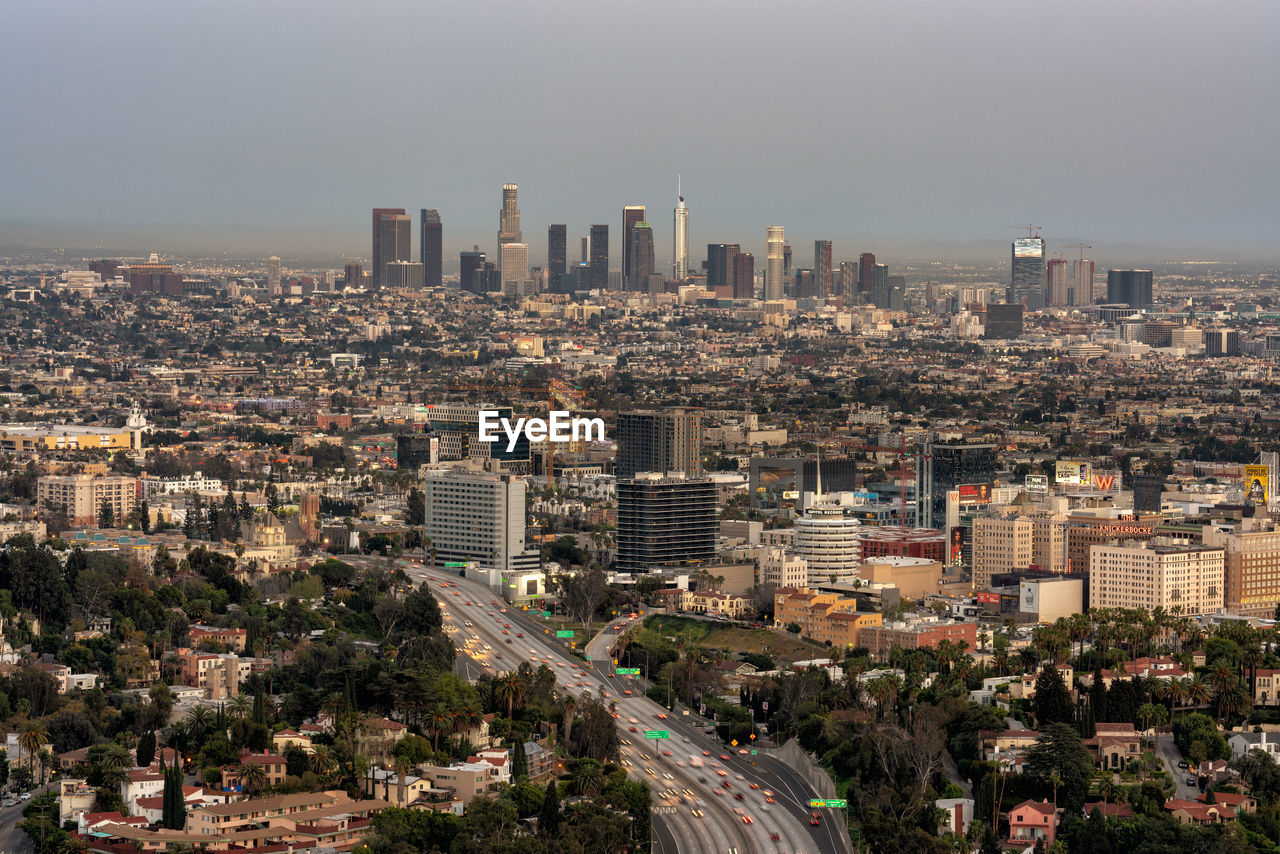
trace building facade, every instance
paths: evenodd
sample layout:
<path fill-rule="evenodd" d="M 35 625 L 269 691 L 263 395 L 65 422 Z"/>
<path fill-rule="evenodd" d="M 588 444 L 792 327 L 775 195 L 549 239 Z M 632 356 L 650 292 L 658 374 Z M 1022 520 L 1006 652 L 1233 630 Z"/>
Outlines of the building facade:
<path fill-rule="evenodd" d="M 1131 541 L 1096 545 L 1090 548 L 1089 603 L 1090 608 L 1124 608 L 1150 611 L 1157 607 L 1170 611 L 1177 607 L 1185 617 L 1220 613 L 1224 607 L 1225 556 L 1222 548 Z"/>
<path fill-rule="evenodd" d="M 423 268 L 423 284 L 427 287 L 440 287 L 443 282 L 442 223 L 438 209 L 420 209 L 420 257 Z"/>
<path fill-rule="evenodd" d="M 124 524 L 137 503 L 138 482 L 136 478 L 121 476 L 97 477 L 85 474 L 40 477 L 37 481 L 37 507 L 43 516 L 65 511 L 69 524 L 77 527 L 97 525 L 104 504 L 111 507 L 113 520 L 118 524 Z"/>
<path fill-rule="evenodd" d="M 615 473 L 619 481 L 633 477 L 640 472 L 682 472 L 691 477 L 702 475 L 702 449 L 703 417 L 700 410 L 679 408 L 659 411 L 639 411 L 619 413 L 617 424 L 618 449 L 615 466 Z"/>
<path fill-rule="evenodd" d="M 654 473 L 641 473 L 632 478 L 618 480 L 617 566 L 622 571 L 648 571 L 651 567 L 710 562 L 715 559 L 718 532 L 715 484 L 711 479 Z"/>
<path fill-rule="evenodd" d="M 516 567 L 516 558 L 525 552 L 526 484 L 522 477 L 458 471 L 429 472 L 423 479 L 425 509 L 424 536 L 430 540 L 436 555 L 436 564 L 474 562 L 484 570 L 505 571 Z"/>

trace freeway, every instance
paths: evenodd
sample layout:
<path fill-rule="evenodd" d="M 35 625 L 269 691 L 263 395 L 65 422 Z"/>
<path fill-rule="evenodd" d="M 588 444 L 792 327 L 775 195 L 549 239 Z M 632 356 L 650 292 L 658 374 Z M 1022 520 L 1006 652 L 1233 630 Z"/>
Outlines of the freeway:
<path fill-rule="evenodd" d="M 621 688 L 616 679 L 571 657 L 539 627 L 484 586 L 407 560 L 401 564 L 415 580 L 427 580 L 447 613 L 448 627 L 459 649 L 478 666 L 495 673 L 516 668 L 522 660 L 551 667 L 563 692 L 593 693 L 610 703 L 620 727 L 621 763 L 633 778 L 647 781 L 653 790 L 654 848 L 664 852 L 699 852 L 743 854 L 748 851 L 771 852 L 846 851 L 823 821 L 812 836 L 807 822 L 798 820 L 800 800 L 809 797 L 796 781 L 731 757 L 727 760 L 712 752 L 714 744 L 639 692 L 637 683 Z M 650 730 L 669 730 L 668 739 L 648 740 L 643 734 Z"/>

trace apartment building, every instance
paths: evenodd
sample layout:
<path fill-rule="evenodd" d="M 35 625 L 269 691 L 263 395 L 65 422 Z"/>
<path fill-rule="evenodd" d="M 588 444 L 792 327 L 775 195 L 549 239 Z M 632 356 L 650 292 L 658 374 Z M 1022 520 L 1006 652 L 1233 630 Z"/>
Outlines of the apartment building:
<path fill-rule="evenodd" d="M 1089 552 L 1089 607 L 1141 609 L 1149 611 L 1157 607 L 1191 616 L 1220 613 L 1224 608 L 1225 556 L 1223 548 L 1184 545 L 1161 539 L 1150 542 L 1128 542 L 1093 545 Z"/>
<path fill-rule="evenodd" d="M 973 581 L 978 590 L 988 589 L 994 575 L 1028 567 L 1033 563 L 1035 526 L 1031 518 L 1024 517 L 980 516 L 973 520 L 972 533 Z"/>
<path fill-rule="evenodd" d="M 806 586 L 808 575 L 808 564 L 804 559 L 781 547 L 767 547 L 763 552 L 760 559 L 761 584 L 772 585 L 776 588 L 787 587 L 798 588 Z"/>
<path fill-rule="evenodd" d="M 138 482 L 136 478 L 121 476 L 105 476 L 97 477 L 85 474 L 40 477 L 37 481 L 37 507 L 45 518 L 64 509 L 70 525 L 78 527 L 98 525 L 100 511 L 105 503 L 111 507 L 114 520 L 121 524 L 133 511 L 137 500 Z"/>
<path fill-rule="evenodd" d="M 861 645 L 867 648 L 874 657 L 885 657 L 896 645 L 904 650 L 935 648 L 943 639 L 956 643 L 967 643 L 967 649 L 976 649 L 978 624 L 974 622 L 960 622 L 934 617 L 926 617 L 864 628 L 861 633 Z"/>
<path fill-rule="evenodd" d="M 1209 525 L 1204 528 L 1203 541 L 1205 545 L 1224 549 L 1225 608 L 1228 613 L 1259 617 L 1272 617 L 1280 600 L 1280 533 L 1268 521 L 1251 519 L 1236 525 Z M 1252 531 L 1249 526 L 1259 526 Z"/>
<path fill-rule="evenodd" d="M 858 611 L 856 599 L 842 597 L 835 593 L 822 593 L 805 588 L 780 588 L 774 592 L 774 627 L 784 629 L 793 623 L 799 626 L 801 635 L 821 643 L 830 642 L 832 647 L 841 648 L 861 646 L 863 633 L 869 628 L 882 625 L 882 614 Z"/>

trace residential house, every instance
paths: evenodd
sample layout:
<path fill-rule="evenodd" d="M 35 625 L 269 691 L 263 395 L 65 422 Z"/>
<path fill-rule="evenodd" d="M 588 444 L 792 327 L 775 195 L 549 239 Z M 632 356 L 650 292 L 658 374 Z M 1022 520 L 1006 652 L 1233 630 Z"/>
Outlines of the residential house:
<path fill-rule="evenodd" d="M 1234 819 L 1234 812 L 1228 807 L 1180 799 L 1171 799 L 1164 804 L 1164 809 L 1168 812 L 1180 823 L 1186 825 L 1204 825 L 1219 824 L 1226 820 Z"/>
<path fill-rule="evenodd" d="M 1245 755 L 1251 750 L 1261 750 L 1271 756 L 1274 761 L 1280 759 L 1280 734 L 1264 732 L 1245 732 L 1233 732 L 1227 740 L 1232 752 L 1232 758 L 1237 759 Z"/>
<path fill-rule="evenodd" d="M 1013 807 L 1009 813 L 1009 841 L 1016 844 L 1032 846 L 1042 840 L 1046 849 L 1052 846 L 1054 840 L 1056 827 L 1056 808 L 1046 801 L 1027 800 Z"/>
<path fill-rule="evenodd" d="M 1096 767 L 1101 771 L 1124 770 L 1130 762 L 1141 756 L 1141 740 L 1132 723 L 1098 722 L 1096 726 L 1095 736 L 1083 741 L 1093 754 Z"/>

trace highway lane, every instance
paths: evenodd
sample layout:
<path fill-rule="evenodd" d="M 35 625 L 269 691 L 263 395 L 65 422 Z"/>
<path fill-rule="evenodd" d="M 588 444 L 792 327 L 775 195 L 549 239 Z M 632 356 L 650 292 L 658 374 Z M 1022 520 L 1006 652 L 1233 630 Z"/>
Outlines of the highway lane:
<path fill-rule="evenodd" d="M 414 578 L 428 580 L 449 615 L 451 633 L 461 653 L 475 659 L 476 665 L 494 673 L 516 668 L 523 660 L 552 667 L 561 691 L 599 693 L 607 690 L 581 663 L 565 655 L 565 651 L 543 635 L 541 630 L 518 620 L 512 608 L 480 584 L 405 562 L 404 567 Z M 628 773 L 636 779 L 645 779 L 654 790 L 654 824 L 659 843 L 674 850 L 717 852 L 772 850 L 745 844 L 752 826 L 738 824 L 741 820 L 730 808 L 716 804 L 721 798 L 692 796 L 660 797 L 663 791 L 701 788 L 695 778 L 675 774 L 676 769 L 660 771 L 657 756 L 646 759 L 626 757 Z M 691 810 L 700 808 L 705 817 L 695 817 Z M 626 747 L 649 754 L 634 744 Z"/>
<path fill-rule="evenodd" d="M 717 737 L 704 735 L 705 723 L 680 709 L 678 704 L 669 717 L 674 729 L 681 729 L 685 736 L 718 756 L 728 756 L 726 762 L 767 790 L 773 790 L 775 801 L 795 817 L 800 827 L 809 827 L 810 838 L 802 850 L 816 850 L 841 854 L 852 850 L 846 829 L 847 821 L 843 811 L 821 808 L 814 810 L 809 807 L 809 799 L 814 796 L 814 788 L 800 773 L 784 762 L 768 755 L 768 750 L 757 748 L 757 756 L 742 756 L 737 749 L 751 749 L 745 746 L 736 749 L 723 745 Z M 617 640 L 632 625 L 625 620 L 615 621 L 588 644 L 593 664 L 601 678 L 621 691 L 630 688 L 639 694 L 644 683 L 631 677 L 616 676 L 611 651 Z M 815 811 L 821 817 L 817 827 L 810 826 L 810 818 Z M 620 624 L 623 628 L 622 633 L 615 630 Z"/>

